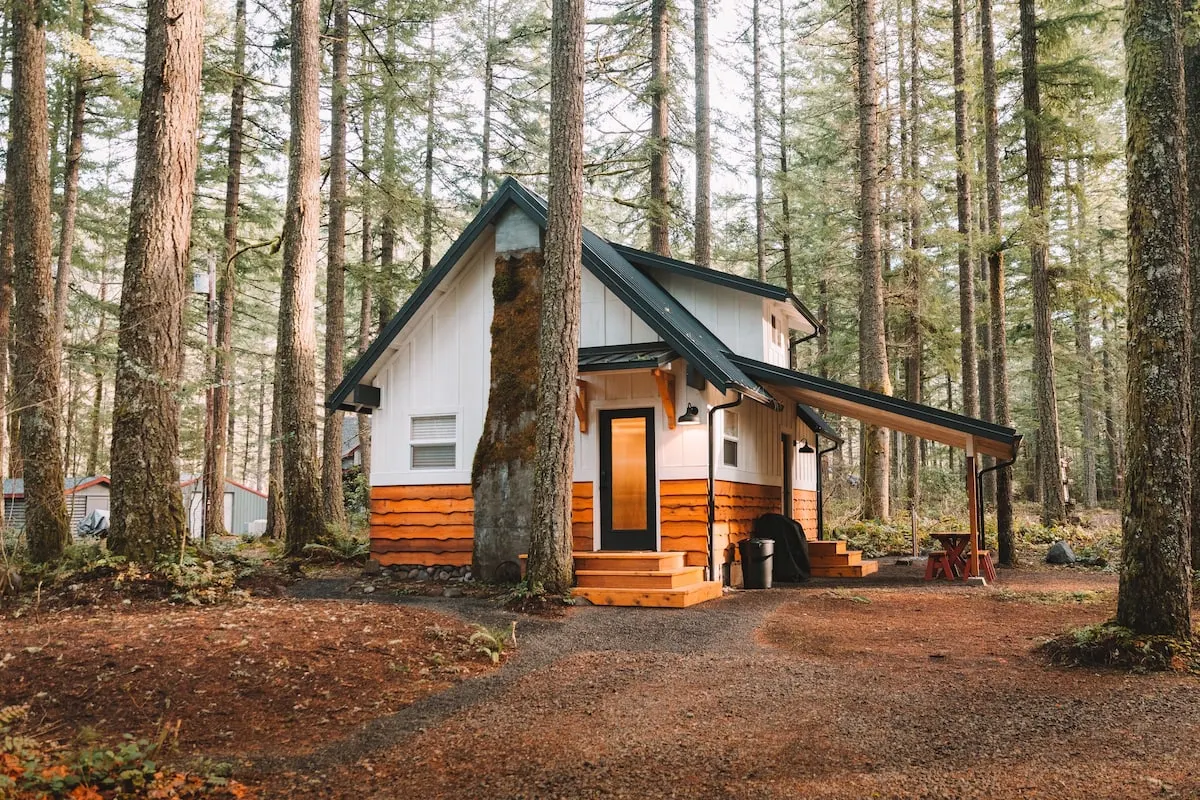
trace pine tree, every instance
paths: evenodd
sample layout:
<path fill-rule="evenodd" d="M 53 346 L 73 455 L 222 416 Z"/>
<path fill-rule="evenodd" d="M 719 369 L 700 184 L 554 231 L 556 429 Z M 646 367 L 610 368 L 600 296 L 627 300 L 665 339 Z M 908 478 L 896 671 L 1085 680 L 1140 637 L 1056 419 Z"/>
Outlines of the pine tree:
<path fill-rule="evenodd" d="M 111 528 L 108 542 L 115 552 L 146 563 L 178 551 L 186 529 L 179 479 L 179 405 L 175 394 L 183 361 L 182 312 L 189 271 L 188 262 L 197 156 L 196 135 L 198 126 L 204 9 L 200 0 L 150 0 L 147 6 L 145 66 L 138 129 L 137 152 L 121 300 L 111 456 Z"/>
<path fill-rule="evenodd" d="M 315 335 L 314 312 L 320 215 L 319 90 L 320 59 L 319 0 L 291 0 L 291 131 L 290 135 L 287 204 L 283 235 L 283 266 L 278 332 L 278 362 L 286 524 L 285 553 L 300 556 L 307 545 L 324 541 L 328 533 L 322 517 L 320 483 L 316 449 Z"/>
<path fill-rule="evenodd" d="M 650 250 L 661 255 L 671 255 L 670 225 L 671 213 L 669 191 L 670 148 L 669 144 L 670 70 L 670 6 L 668 0 L 650 0 L 651 28 L 651 73 L 649 89 L 651 117 L 649 149 L 649 216 Z"/>
<path fill-rule="evenodd" d="M 708 267 L 712 262 L 711 183 L 711 117 L 709 95 L 709 45 L 708 41 L 709 11 L 708 0 L 695 0 L 694 7 L 695 107 L 695 161 L 694 260 L 697 265 Z"/>
<path fill-rule="evenodd" d="M 567 594 L 573 581 L 572 520 L 575 403 L 580 315 L 583 181 L 584 59 L 584 0 L 553 0 L 552 24 L 550 192 L 539 333 L 539 372 L 533 484 L 533 515 L 527 577 L 531 584 L 541 583 L 550 592 Z"/>
<path fill-rule="evenodd" d="M 1129 320 L 1127 485 L 1116 622 L 1138 633 L 1191 639 L 1190 529 L 1191 525 L 1191 331 L 1188 303 L 1188 245 L 1186 127 L 1181 0 L 1129 0 L 1125 17 L 1128 190 Z"/>

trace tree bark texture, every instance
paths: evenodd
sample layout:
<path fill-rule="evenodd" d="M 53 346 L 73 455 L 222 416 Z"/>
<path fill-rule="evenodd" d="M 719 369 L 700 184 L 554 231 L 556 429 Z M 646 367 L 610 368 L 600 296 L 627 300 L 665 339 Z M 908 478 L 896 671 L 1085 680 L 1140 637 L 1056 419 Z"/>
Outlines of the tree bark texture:
<path fill-rule="evenodd" d="M 147 7 L 145 71 L 139 119 L 137 152 L 121 298 L 111 457 L 111 527 L 108 544 L 117 552 L 137 561 L 150 561 L 177 552 L 187 528 L 179 484 L 179 389 L 183 357 L 182 311 L 189 279 L 189 251 L 195 182 L 204 12 L 201 0 L 150 0 Z"/>
<path fill-rule="evenodd" d="M 372 282 L 374 261 L 374 249 L 372 207 L 369 193 L 364 186 L 362 194 L 361 225 L 361 249 L 360 310 L 358 338 L 358 352 L 361 357 L 370 345 L 373 304 Z M 361 165 L 364 175 L 370 175 L 373 163 L 372 152 L 371 124 L 373 107 L 370 95 L 366 93 L 362 102 L 362 123 L 360 133 L 362 155 Z M 369 487 L 371 465 L 371 414 L 361 413 L 357 414 L 361 472 Z"/>
<path fill-rule="evenodd" d="M 272 387 L 272 408 L 268 462 L 268 495 L 265 537 L 283 542 L 287 526 L 287 512 L 284 493 L 283 447 L 282 442 L 283 437 L 281 405 L 281 392 L 279 358 L 276 354 Z"/>
<path fill-rule="evenodd" d="M 333 4 L 331 145 L 329 175 L 329 203 L 324 370 L 324 385 L 329 390 L 341 383 L 343 374 L 345 337 L 345 295 L 347 168 L 346 160 L 349 20 L 348 0 L 334 0 Z M 322 510 L 327 526 L 343 531 L 346 526 L 341 456 L 343 412 L 327 408 L 323 422 L 321 481 Z"/>
<path fill-rule="evenodd" d="M 394 210 L 397 200 L 397 175 L 396 150 L 398 103 L 396 81 L 385 79 L 383 83 L 383 125 L 381 149 L 381 169 L 380 184 L 383 205 L 380 223 L 380 270 L 376 291 L 380 331 L 384 328 L 396 311 L 393 269 L 394 265 L 396 230 Z M 388 64 L 396 64 L 398 59 L 396 25 L 388 25 L 385 41 L 385 59 Z M 398 12 L 396 0 L 387 0 L 386 11 L 388 19 L 396 19 Z"/>
<path fill-rule="evenodd" d="M 1200 408 L 1200 342 L 1195 341 L 1195 333 L 1200 330 L 1200 301 L 1195 297 L 1200 290 L 1200 40 L 1196 35 L 1197 21 L 1195 15 L 1200 8 L 1195 0 L 1185 0 L 1184 7 L 1192 29 L 1185 37 L 1184 58 L 1187 145 L 1189 274 L 1191 329 L 1193 333 L 1191 361 L 1192 409 Z M 1200 515 L 1195 510 L 1200 508 L 1200 482 L 1194 479 L 1192 486 L 1192 503 L 1193 515 L 1190 533 L 1193 571 L 1200 563 Z M 1200 429 L 1193 418 L 1191 463 L 1200 470 Z M 1108 459 L 1114 478 L 1119 471 L 1115 454 L 1115 435 L 1108 436 Z M 1110 369 L 1106 347 L 1103 358 L 1106 377 Z M 1109 412 L 1109 431 L 1116 430 Z"/>
<path fill-rule="evenodd" d="M 1186 110 L 1183 70 L 1181 0 L 1129 0 L 1125 16 L 1128 195 L 1128 417 L 1127 472 L 1117 622 L 1139 633 L 1191 638 L 1190 526 L 1191 522 L 1191 374 L 1186 166 Z"/>
<path fill-rule="evenodd" d="M 711 117 L 709 95 L 709 0 L 694 0 L 695 99 L 695 222 L 694 226 L 695 248 L 694 260 L 698 266 L 711 267 L 712 252 L 711 231 Z"/>
<path fill-rule="evenodd" d="M 204 531 L 207 539 L 224 534 L 224 485 L 226 477 L 226 450 L 231 447 L 227 431 L 231 421 L 230 408 L 233 373 L 233 313 L 236 300 L 236 262 L 243 147 L 243 128 L 245 89 L 246 0 L 237 0 L 235 11 L 233 83 L 231 91 L 231 106 L 223 228 L 224 254 L 220 265 L 216 298 L 216 339 L 213 363 L 215 369 L 212 379 L 212 419 L 205 451 L 204 486 Z"/>
<path fill-rule="evenodd" d="M 910 402 L 921 403 L 923 388 L 923 334 L 921 321 L 923 300 L 922 257 L 923 242 L 921 196 L 918 187 L 921 179 L 920 138 L 921 105 L 920 12 L 917 0 L 911 0 L 910 9 L 909 48 L 910 52 L 909 95 L 908 175 L 905 184 L 909 239 L 904 266 L 907 297 L 906 334 L 908 349 L 905 359 L 905 396 Z M 919 512 L 921 499 L 920 462 L 921 443 L 916 436 L 906 436 L 906 495 L 909 508 Z"/>
<path fill-rule="evenodd" d="M 5 422 L 10 413 L 9 398 L 10 383 L 9 379 L 11 327 L 11 318 L 13 299 L 13 263 L 14 259 L 13 240 L 14 215 L 13 202 L 13 177 L 10 139 L 6 147 L 3 218 L 0 227 L 0 485 L 2 485 L 4 468 L 9 464 L 7 456 L 9 447 L 8 426 Z M 3 500 L 0 496 L 0 526 L 4 525 L 5 513 Z M 5 41 L 10 17 L 5 17 Z"/>
<path fill-rule="evenodd" d="M 535 432 L 538 403 L 538 352 L 529 346 L 529 333 L 540 326 L 541 282 L 545 256 L 539 248 L 497 253 L 493 286 L 494 313 L 491 328 L 491 373 L 488 404 L 482 435 L 476 449 L 472 471 L 474 514 L 473 572 L 482 579 L 515 582 L 520 578 L 519 555 L 528 552 L 532 523 Z"/>
<path fill-rule="evenodd" d="M 486 7 L 484 53 L 484 74 L 483 87 L 481 145 L 480 202 L 481 207 L 490 197 L 491 176 L 491 146 L 493 103 L 493 96 L 495 81 L 494 56 L 494 45 L 496 34 L 496 13 L 495 0 L 488 0 Z"/>
<path fill-rule="evenodd" d="M 991 335 L 990 340 L 992 363 L 992 397 L 995 423 L 1012 426 L 1008 370 L 1006 314 L 1006 294 L 1001 187 L 998 135 L 997 84 L 992 0 L 980 0 L 985 140 L 985 174 L 988 233 L 986 248 L 988 268 Z M 1007 566 L 1016 565 L 1016 552 L 1012 526 L 1013 512 L 1013 471 L 1010 465 L 995 470 L 996 511 L 998 535 L 998 554 L 1000 563 Z"/>
<path fill-rule="evenodd" d="M 436 21 L 430 21 L 427 69 L 425 150 L 424 155 L 424 182 L 422 208 L 422 275 L 428 274 L 432 264 L 432 230 L 434 206 L 433 185 L 435 110 L 437 72 L 436 61 Z"/>
<path fill-rule="evenodd" d="M 21 447 L 24 457 L 26 522 L 25 533 L 31 560 L 43 563 L 60 557 L 70 537 L 63 494 L 63 470 L 60 437 L 60 333 L 54 313 L 54 291 L 51 270 L 51 230 L 48 122 L 45 74 L 45 11 L 42 0 L 15 0 L 11 6 L 13 45 L 12 100 L 9 149 L 13 215 L 13 286 L 15 295 L 12 379 L 15 410 L 20 416 Z"/>
<path fill-rule="evenodd" d="M 757 276 L 760 281 L 766 281 L 766 263 L 765 240 L 766 217 L 764 187 L 763 124 L 762 60 L 760 39 L 761 31 L 760 0 L 752 0 L 752 24 L 751 28 L 752 50 L 752 106 L 754 153 L 755 216 L 755 249 Z"/>
<path fill-rule="evenodd" d="M 790 293 L 794 293 L 795 283 L 791 236 L 791 215 L 788 152 L 788 141 L 787 34 L 787 15 L 786 0 L 780 0 L 779 13 L 779 144 L 780 241 L 782 262 L 786 290 Z M 795 349 L 789 342 L 790 367 L 797 368 Z"/>
<path fill-rule="evenodd" d="M 875 0 L 858 0 L 856 23 L 858 82 L 858 139 L 860 198 L 860 226 L 861 292 L 859 338 L 862 386 L 867 389 L 890 395 L 892 390 L 886 350 L 885 310 L 880 235 L 880 200 L 878 152 L 878 88 L 876 72 Z M 885 429 L 868 424 L 864 430 L 863 455 L 864 472 L 863 493 L 863 517 L 869 519 L 886 519 L 890 518 L 889 459 L 889 440 Z"/>
<path fill-rule="evenodd" d="M 82 157 L 84 126 L 87 92 L 87 72 L 81 58 L 77 66 L 71 107 L 69 140 L 67 147 L 60 224 L 59 248 L 55 284 L 55 318 L 60 329 L 65 328 L 68 295 L 71 277 L 73 250 L 78 203 L 80 163 Z M 91 41 L 94 13 L 90 0 L 83 0 L 80 36 L 81 40 L 86 43 Z"/>
<path fill-rule="evenodd" d="M 669 179 L 670 157 L 669 135 L 670 61 L 669 49 L 670 11 L 669 0 L 651 0 L 651 74 L 649 90 L 651 110 L 651 120 L 649 166 L 649 216 L 650 250 L 661 255 L 670 256 L 670 220 Z"/>
<path fill-rule="evenodd" d="M 1038 62 L 1035 0 L 1019 0 L 1026 163 L 1031 285 L 1033 308 L 1033 380 L 1038 422 L 1038 443 L 1041 459 L 1042 519 L 1045 524 L 1060 522 L 1066 518 L 1066 500 L 1062 475 L 1062 449 L 1057 403 L 1051 318 L 1052 288 L 1049 272 L 1047 210 L 1048 180 L 1043 142 Z"/>
<path fill-rule="evenodd" d="M 316 447 L 315 335 L 314 312 L 320 217 L 320 122 L 319 118 L 320 32 L 320 0 L 293 0 L 291 15 L 291 125 L 286 213 L 283 234 L 283 265 L 278 337 L 285 506 L 287 521 L 284 552 L 298 557 L 306 545 L 326 540 L 327 533 L 322 514 Z"/>
<path fill-rule="evenodd" d="M 973 219 L 969 164 L 969 147 L 966 60 L 966 15 L 963 0 L 952 0 L 953 29 L 953 61 L 957 222 L 958 229 L 957 253 L 959 272 L 960 348 L 963 414 L 967 416 L 979 417 L 976 352 L 974 263 L 972 252 Z"/>
<path fill-rule="evenodd" d="M 576 385 L 578 374 L 582 237 L 584 109 L 584 0 L 554 0 L 552 24 L 550 188 L 539 336 L 539 367 L 533 479 L 533 514 L 528 566 L 528 581 L 542 584 L 550 593 L 567 594 L 573 582 L 572 517 Z"/>

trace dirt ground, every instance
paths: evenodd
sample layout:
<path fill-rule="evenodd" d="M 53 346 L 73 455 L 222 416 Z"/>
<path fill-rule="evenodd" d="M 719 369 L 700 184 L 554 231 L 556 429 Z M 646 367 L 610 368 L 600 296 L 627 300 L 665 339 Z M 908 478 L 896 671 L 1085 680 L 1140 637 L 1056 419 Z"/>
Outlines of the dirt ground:
<path fill-rule="evenodd" d="M 1200 679 L 1185 674 L 1134 675 L 1047 667 L 1030 653 L 1035 643 L 1064 629 L 1108 618 L 1115 603 L 1116 577 L 1084 570 L 1002 571 L 998 585 L 984 589 L 921 582 L 919 566 L 889 566 L 861 581 L 822 581 L 764 592 L 741 592 L 686 611 L 576 607 L 561 619 L 518 618 L 518 647 L 498 669 L 467 647 L 468 621 L 506 628 L 515 617 L 487 598 L 430 598 L 379 590 L 368 596 L 347 591 L 350 577 L 300 583 L 286 600 L 254 600 L 241 607 L 59 611 L 52 617 L 1 621 L 0 703 L 29 702 L 49 720 L 110 730 L 152 730 L 159 719 L 182 719 L 180 754 L 234 759 L 237 778 L 258 787 L 263 797 L 386 798 L 963 798 L 970 797 L 1075 798 L 1200 797 Z"/>

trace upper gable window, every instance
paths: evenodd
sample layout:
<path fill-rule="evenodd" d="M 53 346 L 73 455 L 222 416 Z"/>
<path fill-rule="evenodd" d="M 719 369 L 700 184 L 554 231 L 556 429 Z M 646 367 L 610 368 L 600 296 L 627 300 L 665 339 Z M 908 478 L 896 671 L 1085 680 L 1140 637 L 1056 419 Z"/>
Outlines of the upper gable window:
<path fill-rule="evenodd" d="M 412 470 L 444 470 L 455 469 L 457 465 L 457 416 L 453 414 L 440 415 L 416 416 L 411 417 L 410 444 L 410 465 Z"/>

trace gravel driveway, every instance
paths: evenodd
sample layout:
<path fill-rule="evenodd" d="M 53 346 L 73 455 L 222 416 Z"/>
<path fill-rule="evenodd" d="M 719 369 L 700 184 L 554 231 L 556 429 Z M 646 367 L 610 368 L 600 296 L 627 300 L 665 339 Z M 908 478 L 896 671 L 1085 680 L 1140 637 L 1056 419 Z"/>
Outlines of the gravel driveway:
<path fill-rule="evenodd" d="M 816 581 L 801 587 L 742 593 L 686 610 L 577 608 L 560 620 L 519 618 L 519 649 L 501 669 L 432 696 L 322 748 L 310 758 L 259 760 L 252 769 L 268 796 L 411 798 L 701 798 L 1020 797 L 1069 798 L 1200 797 L 1200 681 L 1185 675 L 1139 676 L 1046 668 L 1029 653 L 1040 638 L 1112 615 L 1116 579 L 1101 574 L 1067 571 L 1002 573 L 998 590 L 922 584 L 911 570 L 894 566 L 872 581 Z M 482 600 L 401 599 L 495 626 L 515 617 Z M 338 589 L 316 583 L 301 587 L 301 595 L 318 596 Z"/>

